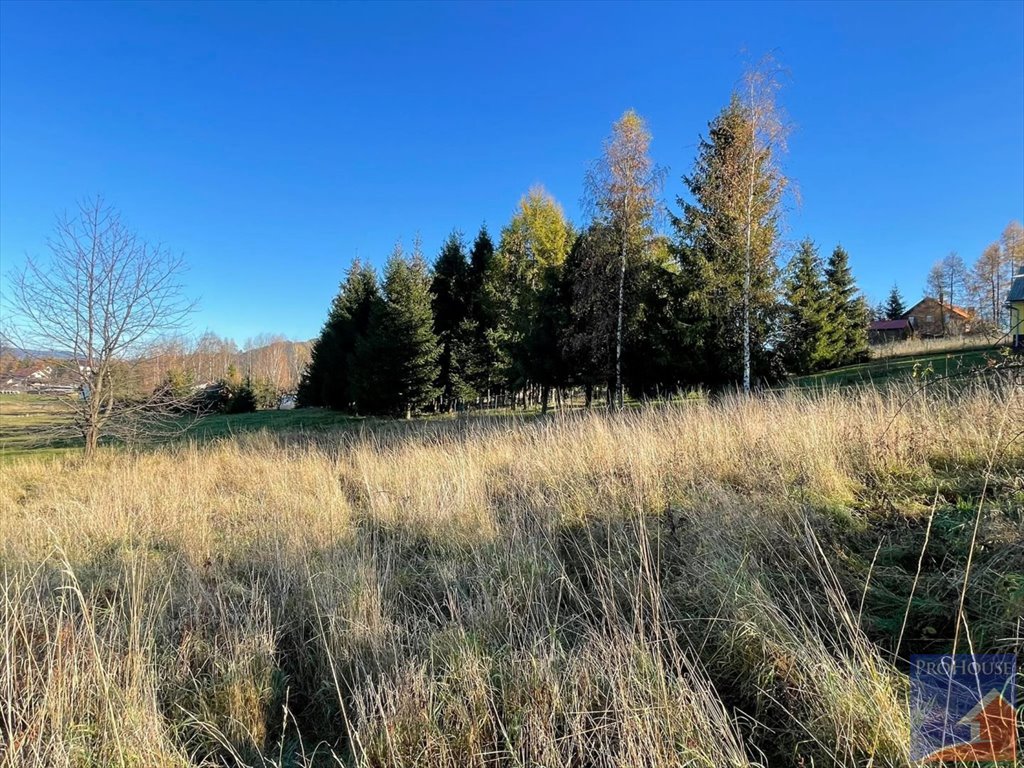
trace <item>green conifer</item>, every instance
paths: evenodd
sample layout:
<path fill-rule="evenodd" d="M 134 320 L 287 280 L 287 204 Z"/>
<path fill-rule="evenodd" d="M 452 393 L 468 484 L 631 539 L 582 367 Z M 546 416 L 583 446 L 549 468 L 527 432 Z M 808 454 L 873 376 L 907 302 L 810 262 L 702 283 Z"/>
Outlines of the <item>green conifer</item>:
<path fill-rule="evenodd" d="M 849 256 L 841 246 L 836 246 L 829 258 L 825 271 L 825 279 L 828 316 L 825 341 L 827 352 L 826 364 L 831 368 L 864 361 L 868 355 L 868 306 L 858 290 L 849 265 Z"/>
<path fill-rule="evenodd" d="M 822 277 L 822 266 L 815 244 L 809 239 L 804 239 L 791 263 L 784 281 L 784 295 L 785 305 L 782 327 L 782 351 L 784 364 L 789 373 L 799 375 L 808 374 L 827 366 L 829 359 L 827 340 L 829 317 L 826 290 Z"/>

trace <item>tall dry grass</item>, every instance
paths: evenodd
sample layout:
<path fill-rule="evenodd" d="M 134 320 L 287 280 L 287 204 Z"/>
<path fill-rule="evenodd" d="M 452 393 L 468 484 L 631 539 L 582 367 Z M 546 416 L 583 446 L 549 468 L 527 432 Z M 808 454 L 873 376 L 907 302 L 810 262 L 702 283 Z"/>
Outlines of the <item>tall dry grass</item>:
<path fill-rule="evenodd" d="M 782 394 L 532 421 L 478 418 L 312 436 L 259 434 L 203 446 L 185 445 L 141 453 L 103 452 L 95 462 L 23 460 L 5 467 L 0 482 L 0 727 L 5 766 L 357 765 L 362 766 L 590 766 L 907 765 L 909 740 L 905 685 L 889 654 L 865 635 L 855 598 L 867 579 L 851 578 L 836 536 L 870 526 L 873 517 L 919 522 L 928 512 L 916 499 L 947 482 L 951 466 L 972 481 L 993 469 L 992 495 L 1007 494 L 1024 463 L 1020 389 L 989 384 L 961 393 Z M 1011 543 L 1021 543 L 1020 517 L 1009 516 L 1009 534 Z"/>
<path fill-rule="evenodd" d="M 877 359 L 968 351 L 978 349 L 988 349 L 999 343 L 1007 344 L 1009 340 L 1007 335 L 997 332 L 979 334 L 934 338 L 920 337 L 893 341 L 871 346 L 871 358 Z"/>

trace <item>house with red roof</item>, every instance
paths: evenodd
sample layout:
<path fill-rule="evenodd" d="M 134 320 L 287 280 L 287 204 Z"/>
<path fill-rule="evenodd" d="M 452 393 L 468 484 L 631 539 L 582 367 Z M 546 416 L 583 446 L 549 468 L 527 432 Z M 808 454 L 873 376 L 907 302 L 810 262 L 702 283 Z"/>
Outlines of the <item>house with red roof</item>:
<path fill-rule="evenodd" d="M 1014 707 L 1003 696 L 1000 691 L 992 690 L 960 720 L 958 724 L 970 726 L 971 740 L 941 748 L 925 756 L 924 762 L 972 763 L 977 762 L 1013 762 L 1016 758 L 1016 721 Z"/>
<path fill-rule="evenodd" d="M 978 331 L 975 314 L 970 310 L 942 302 L 932 297 L 925 297 L 906 312 L 901 319 L 910 320 L 917 334 L 923 337 L 934 337 L 967 335 Z"/>

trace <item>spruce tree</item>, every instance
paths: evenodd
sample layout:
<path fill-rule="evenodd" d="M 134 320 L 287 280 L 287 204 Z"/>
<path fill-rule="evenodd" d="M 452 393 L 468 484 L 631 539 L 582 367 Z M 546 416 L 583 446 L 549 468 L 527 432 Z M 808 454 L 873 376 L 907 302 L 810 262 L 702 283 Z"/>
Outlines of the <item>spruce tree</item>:
<path fill-rule="evenodd" d="M 899 290 L 898 286 L 894 284 L 888 296 L 885 306 L 885 319 L 892 320 L 900 319 L 907 311 L 904 300 Z"/>
<path fill-rule="evenodd" d="M 561 387 L 566 381 L 565 361 L 562 351 L 562 340 L 567 323 L 568 309 L 563 300 L 564 296 L 562 289 L 562 265 L 550 265 L 542 268 L 535 291 L 530 294 L 529 310 L 531 319 L 529 327 L 522 340 L 522 367 L 528 379 L 539 386 L 542 414 L 547 412 L 552 388 Z"/>
<path fill-rule="evenodd" d="M 787 371 L 792 374 L 803 375 L 816 371 L 828 363 L 829 355 L 827 336 L 829 318 L 826 290 L 822 277 L 822 267 L 816 246 L 811 240 L 805 239 L 801 244 L 789 267 L 784 283 L 784 297 L 785 305 L 782 328 L 783 334 L 783 360 Z"/>
<path fill-rule="evenodd" d="M 431 404 L 439 392 L 436 383 L 439 371 L 438 360 L 441 351 L 434 331 L 428 268 L 418 247 L 411 257 L 406 257 L 397 245 L 385 266 L 382 285 L 383 300 L 375 307 L 368 332 L 357 346 L 354 365 L 356 402 L 361 412 L 368 413 L 409 416 Z"/>
<path fill-rule="evenodd" d="M 494 244 L 486 227 L 481 226 L 470 252 L 467 282 L 467 315 L 463 337 L 466 341 L 468 348 L 466 352 L 468 381 L 480 396 L 489 398 L 496 395 L 504 380 L 502 373 L 508 366 L 504 354 L 506 348 L 499 325 L 499 308 L 504 287 Z"/>
<path fill-rule="evenodd" d="M 354 402 L 351 373 L 354 353 L 358 342 L 367 332 L 374 306 L 381 301 L 376 276 L 372 266 L 362 264 L 358 259 L 352 263 L 345 280 L 333 301 L 323 328 L 311 351 L 311 358 L 299 384 L 297 399 L 299 405 L 326 407 L 338 410 L 351 410 Z"/>
<path fill-rule="evenodd" d="M 634 398 L 653 396 L 676 389 L 678 377 L 674 367 L 677 356 L 677 330 L 673 304 L 675 284 L 677 279 L 670 243 L 666 237 L 654 237 L 640 260 L 631 267 L 628 284 L 633 310 L 627 315 L 626 336 L 628 343 L 624 355 L 624 374 L 626 391 Z"/>
<path fill-rule="evenodd" d="M 603 389 L 610 398 L 614 384 L 614 348 L 616 328 L 616 316 L 611 300 L 615 295 L 617 276 L 618 254 L 614 229 L 605 224 L 594 222 L 576 240 L 565 262 L 565 281 L 570 287 L 570 310 L 567 329 L 563 338 L 563 352 L 568 362 L 571 381 L 584 387 L 587 406 L 591 404 L 594 394 Z"/>
<path fill-rule="evenodd" d="M 298 407 L 326 407 L 325 383 L 330 371 L 336 368 L 338 357 L 334 328 L 341 320 L 343 293 L 343 285 L 332 301 L 328 316 L 319 335 L 311 347 L 310 358 L 301 376 L 296 397 Z"/>
<path fill-rule="evenodd" d="M 690 197 L 677 199 L 683 212 L 672 220 L 677 235 L 673 247 L 679 268 L 676 300 L 682 347 L 686 352 L 678 371 L 683 383 L 700 384 L 714 388 L 739 385 L 744 379 L 744 297 L 748 297 L 752 375 L 755 380 L 770 380 L 779 376 L 778 346 L 774 343 L 779 309 L 776 285 L 778 277 L 776 262 L 785 180 L 775 167 L 770 154 L 755 155 L 753 197 L 750 209 L 753 218 L 750 269 L 746 264 L 747 197 L 750 189 L 748 177 L 741 172 L 746 158 L 751 157 L 749 113 L 736 97 L 710 124 L 708 137 L 701 138 L 693 171 L 683 179 Z M 749 289 L 744 283 L 749 272 Z"/>
<path fill-rule="evenodd" d="M 868 355 L 867 327 L 868 323 L 868 307 L 858 290 L 850 268 L 848 253 L 840 246 L 836 246 L 829 258 L 825 271 L 826 293 L 828 316 L 826 335 L 827 358 L 826 363 L 829 367 L 836 367 L 864 361 Z"/>
<path fill-rule="evenodd" d="M 452 410 L 456 403 L 475 397 L 470 380 L 470 340 L 468 336 L 472 331 L 472 325 L 467 322 L 469 307 L 469 267 L 461 235 L 454 231 L 446 241 L 435 263 L 430 289 L 434 331 L 440 343 L 440 348 L 438 385 L 444 409 Z"/>

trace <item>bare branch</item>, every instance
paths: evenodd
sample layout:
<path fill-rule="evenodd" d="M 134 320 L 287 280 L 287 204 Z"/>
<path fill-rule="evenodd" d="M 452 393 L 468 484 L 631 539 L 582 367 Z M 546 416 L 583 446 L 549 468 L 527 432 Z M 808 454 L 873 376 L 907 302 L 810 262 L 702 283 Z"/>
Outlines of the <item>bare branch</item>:
<path fill-rule="evenodd" d="M 27 257 L 22 268 L 11 273 L 9 295 L 4 299 L 5 313 L 13 335 L 27 345 L 69 358 L 70 371 L 76 382 L 79 396 L 61 400 L 70 412 L 68 421 L 84 439 L 87 453 L 94 451 L 102 435 L 138 435 L 149 431 L 173 409 L 164 394 L 146 394 L 139 389 L 135 369 L 151 345 L 161 337 L 182 329 L 195 304 L 182 299 L 181 277 L 185 269 L 185 260 L 159 245 L 150 245 L 122 223 L 119 213 L 98 197 L 80 202 L 76 216 L 58 215 L 52 236 L 47 241 L 49 256 L 46 260 Z"/>

